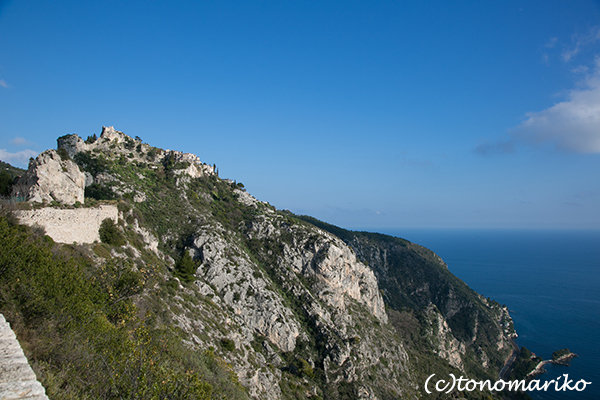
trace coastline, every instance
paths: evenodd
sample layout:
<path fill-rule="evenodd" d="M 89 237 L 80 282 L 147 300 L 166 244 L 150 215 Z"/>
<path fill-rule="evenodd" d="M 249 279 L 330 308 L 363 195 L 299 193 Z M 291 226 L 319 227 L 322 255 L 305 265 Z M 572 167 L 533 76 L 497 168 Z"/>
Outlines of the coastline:
<path fill-rule="evenodd" d="M 544 360 L 538 363 L 534 370 L 533 370 L 526 375 L 526 379 L 532 378 L 536 376 L 548 372 L 544 368 L 545 365 L 549 363 L 553 364 L 560 365 L 568 366 L 571 359 L 579 356 L 574 353 L 569 353 L 555 360 Z"/>

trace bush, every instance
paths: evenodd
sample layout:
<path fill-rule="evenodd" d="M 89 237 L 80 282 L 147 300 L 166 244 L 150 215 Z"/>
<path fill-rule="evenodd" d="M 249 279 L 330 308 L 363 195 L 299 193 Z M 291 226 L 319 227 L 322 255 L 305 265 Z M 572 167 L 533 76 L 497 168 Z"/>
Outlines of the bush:
<path fill-rule="evenodd" d="M 183 256 L 178 261 L 175 266 L 175 275 L 180 278 L 184 281 L 189 283 L 193 281 L 195 273 L 197 268 L 188 251 L 184 251 Z"/>
<path fill-rule="evenodd" d="M 14 179 L 12 178 L 10 174 L 4 171 L 0 171 L 0 195 L 3 196 L 10 196 Z"/>
<path fill-rule="evenodd" d="M 84 194 L 85 198 L 92 198 L 98 200 L 112 200 L 117 197 L 115 193 L 110 188 L 94 183 L 89 186 L 85 188 Z"/>
<path fill-rule="evenodd" d="M 156 320 L 140 318 L 133 300 L 144 288 L 143 278 L 140 272 L 134 271 L 131 264 L 121 260 L 109 260 L 106 264 L 96 267 L 73 247 L 56 245 L 38 236 L 28 228 L 16 225 L 4 216 L 0 214 L 0 295 L 0 311 L 11 323 L 28 355 L 28 359 L 51 399 L 179 399 L 183 400 L 248 399 L 232 371 L 216 357 L 192 351 L 183 344 L 175 329 L 156 326 Z"/>
<path fill-rule="evenodd" d="M 85 171 L 90 173 L 94 177 L 99 173 L 107 171 L 109 166 L 109 162 L 105 159 L 101 157 L 95 157 L 88 151 L 77 153 L 74 157 L 74 161 Z"/>
<path fill-rule="evenodd" d="M 109 218 L 107 218 L 102 221 L 99 231 L 100 240 L 104 243 L 111 245 L 120 246 L 125 244 L 125 240 L 122 234 L 119 230 L 115 223 Z"/>
<path fill-rule="evenodd" d="M 300 373 L 301 374 L 309 378 L 313 378 L 314 376 L 314 371 L 310 364 L 304 359 L 302 358 L 298 358 L 296 364 L 295 364 L 297 368 Z"/>
<path fill-rule="evenodd" d="M 67 150 L 63 148 L 61 148 L 57 150 L 57 152 L 61 158 L 62 161 L 70 160 L 70 155 L 69 157 Z"/>
<path fill-rule="evenodd" d="M 234 351 L 235 349 L 235 343 L 232 339 L 224 338 L 222 339 L 221 340 L 221 345 L 225 350 L 230 351 Z"/>
<path fill-rule="evenodd" d="M 556 361 L 557 360 L 566 355 L 571 354 L 570 350 L 568 348 L 564 348 L 564 349 L 559 350 L 552 353 L 552 359 Z"/>

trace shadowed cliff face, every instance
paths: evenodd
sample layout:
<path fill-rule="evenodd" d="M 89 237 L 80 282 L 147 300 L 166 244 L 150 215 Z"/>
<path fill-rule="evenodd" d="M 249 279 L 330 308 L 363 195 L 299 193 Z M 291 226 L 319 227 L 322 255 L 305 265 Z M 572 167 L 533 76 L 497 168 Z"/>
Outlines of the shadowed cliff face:
<path fill-rule="evenodd" d="M 85 207 L 95 208 L 108 202 L 118 208 L 117 229 L 125 244 L 85 244 L 97 266 L 113 258 L 130 261 L 138 271 L 156 270 L 156 282 L 135 299 L 135 307 L 152 314 L 157 327 L 176 327 L 181 341 L 193 351 L 208 351 L 230 366 L 252 398 L 277 398 L 376 399 L 419 398 L 425 377 L 431 373 L 463 372 L 474 378 L 496 377 L 508 350 L 506 339 L 510 333 L 501 327 L 510 318 L 499 305 L 481 298 L 448 271 L 443 261 L 432 252 L 408 241 L 383 235 L 347 231 L 307 217 L 299 217 L 259 201 L 243 190 L 243 185 L 222 179 L 195 155 L 157 149 L 107 127 L 99 139 L 84 141 L 75 134 L 59 138 L 59 144 L 87 175 Z"/>

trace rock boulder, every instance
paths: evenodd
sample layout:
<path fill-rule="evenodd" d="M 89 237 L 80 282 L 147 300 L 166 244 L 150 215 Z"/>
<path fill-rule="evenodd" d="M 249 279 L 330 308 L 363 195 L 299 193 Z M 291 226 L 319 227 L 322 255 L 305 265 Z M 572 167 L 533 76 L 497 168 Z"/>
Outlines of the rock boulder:
<path fill-rule="evenodd" d="M 85 175 L 74 162 L 67 158 L 63 159 L 56 150 L 47 150 L 42 153 L 35 159 L 30 161 L 29 167 L 26 173 L 13 188 L 13 196 L 25 196 L 29 202 L 39 202 L 39 203 L 56 201 L 63 204 L 72 205 L 77 202 L 84 203 Z"/>

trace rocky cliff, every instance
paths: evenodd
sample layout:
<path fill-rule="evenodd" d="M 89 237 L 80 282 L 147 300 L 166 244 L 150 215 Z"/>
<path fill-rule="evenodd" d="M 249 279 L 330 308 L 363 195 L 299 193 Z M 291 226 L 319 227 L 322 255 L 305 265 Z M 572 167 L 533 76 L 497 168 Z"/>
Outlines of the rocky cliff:
<path fill-rule="evenodd" d="M 30 202 L 47 203 L 56 202 L 71 205 L 77 202 L 84 203 L 85 176 L 74 162 L 67 157 L 60 155 L 56 150 L 48 150 L 43 152 L 30 162 L 28 170 L 24 176 L 20 178 L 17 184 L 13 185 L 13 196 L 26 197 Z"/>
<path fill-rule="evenodd" d="M 91 215 L 102 207 L 113 207 L 117 216 L 110 214 L 121 239 L 102 243 L 86 240 L 91 259 L 99 268 L 112 258 L 130 261 L 137 271 L 152 271 L 156 281 L 134 297 L 136 309 L 152 314 L 153 327 L 177 327 L 179 339 L 192 351 L 209 351 L 229 366 L 252 398 L 282 398 L 375 399 L 419 398 L 426 375 L 435 372 L 468 373 L 470 377 L 496 377 L 510 348 L 508 338 L 512 333 L 509 314 L 499 305 L 476 294 L 448 271 L 443 261 L 432 252 L 408 241 L 383 235 L 347 231 L 313 219 L 281 211 L 252 197 L 237 183 L 220 179 L 213 168 L 192 154 L 156 149 L 111 128 L 104 128 L 101 135 L 84 140 L 73 134 L 58 139 L 58 152 L 51 151 L 30 166 L 26 182 L 37 189 L 28 191 L 34 210 L 20 212 L 21 217 L 47 227 L 47 233 L 58 241 L 54 226 L 66 236 L 78 228 L 53 221 L 60 212 L 73 211 L 76 198 Z M 72 195 L 61 198 L 53 188 L 39 183 L 49 170 L 49 182 L 77 181 L 77 187 L 85 191 L 85 200 Z M 78 220 L 77 225 L 98 226 L 99 217 L 89 217 L 89 222 Z M 55 208 L 39 208 L 42 202 Z M 79 218 L 88 218 L 79 210 Z"/>

